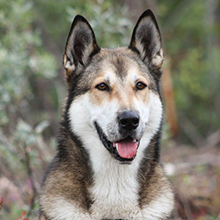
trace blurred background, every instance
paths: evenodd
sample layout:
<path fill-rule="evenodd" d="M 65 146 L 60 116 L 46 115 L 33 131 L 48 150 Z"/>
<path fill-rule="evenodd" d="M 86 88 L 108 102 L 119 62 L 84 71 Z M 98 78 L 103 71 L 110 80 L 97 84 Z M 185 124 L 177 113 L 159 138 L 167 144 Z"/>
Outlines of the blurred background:
<path fill-rule="evenodd" d="M 220 0 L 177 0 L 173 1 L 155 0 L 108 0 L 65 0 L 59 1 L 29 0 L 0 0 L 0 194 L 3 198 L 2 208 L 0 218 L 4 220 L 30 217 L 31 212 L 37 210 L 37 195 L 44 173 L 49 162 L 55 153 L 56 147 L 56 137 L 61 116 L 61 110 L 66 93 L 66 88 L 62 60 L 65 44 L 72 20 L 78 14 L 85 16 L 94 29 L 98 43 L 102 47 L 109 47 L 128 46 L 133 28 L 139 16 L 149 7 L 156 16 L 162 33 L 165 58 L 161 88 L 164 100 L 164 120 L 161 158 L 168 176 L 172 183 L 176 194 L 176 204 L 173 219 L 220 219 L 220 97 L 220 13 Z"/>

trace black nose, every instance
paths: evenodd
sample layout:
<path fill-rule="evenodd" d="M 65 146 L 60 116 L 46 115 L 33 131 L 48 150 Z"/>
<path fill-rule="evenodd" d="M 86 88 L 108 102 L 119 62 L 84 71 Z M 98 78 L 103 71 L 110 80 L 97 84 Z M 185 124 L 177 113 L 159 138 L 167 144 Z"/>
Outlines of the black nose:
<path fill-rule="evenodd" d="M 118 116 L 118 120 L 120 128 L 124 129 L 125 130 L 133 130 L 137 128 L 139 124 L 139 116 L 136 112 L 132 111 L 125 111 L 121 113 Z"/>

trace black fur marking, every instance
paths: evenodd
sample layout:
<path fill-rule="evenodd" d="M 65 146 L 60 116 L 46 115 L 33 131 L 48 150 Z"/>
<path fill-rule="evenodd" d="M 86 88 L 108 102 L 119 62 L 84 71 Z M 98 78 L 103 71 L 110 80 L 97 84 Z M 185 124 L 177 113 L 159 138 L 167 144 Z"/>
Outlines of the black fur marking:
<path fill-rule="evenodd" d="M 85 167 L 87 167 L 86 171 L 86 175 L 82 177 L 81 182 L 81 187 L 83 188 L 82 192 L 84 192 L 85 202 L 85 206 L 87 210 L 89 210 L 93 202 L 90 198 L 90 194 L 89 193 L 86 185 L 91 185 L 92 183 L 92 177 L 93 173 L 90 158 L 87 151 L 85 150 L 79 137 L 71 131 L 69 119 L 65 120 L 65 119 L 61 122 L 60 129 L 60 135 L 58 140 L 57 153 L 55 159 L 60 163 L 66 162 L 67 164 L 71 165 L 70 161 L 74 160 L 74 163 L 79 165 L 83 163 Z M 66 144 L 66 139 L 69 135 L 74 144 L 74 146 L 70 146 Z M 73 156 L 71 153 L 75 151 L 73 147 L 77 148 L 78 154 L 77 152 L 77 156 Z M 80 154 L 81 156 L 78 155 Z"/>
<path fill-rule="evenodd" d="M 115 55 L 113 53 L 113 57 L 115 56 L 115 60 L 114 57 L 112 63 L 113 63 L 116 69 L 116 74 L 122 78 L 124 78 L 122 77 L 126 74 L 124 74 L 126 71 L 126 66 L 124 61 L 122 55 L 118 56 L 120 55 Z"/>
<path fill-rule="evenodd" d="M 144 201 L 142 201 L 145 197 L 144 189 L 148 189 L 151 182 L 151 178 L 154 176 L 155 172 L 156 164 L 160 163 L 160 144 L 161 132 L 160 130 L 162 126 L 162 121 L 159 130 L 154 136 L 151 140 L 148 146 L 145 150 L 145 155 L 141 162 L 138 174 L 139 184 L 140 184 L 139 195 L 139 205 L 141 209 Z"/>

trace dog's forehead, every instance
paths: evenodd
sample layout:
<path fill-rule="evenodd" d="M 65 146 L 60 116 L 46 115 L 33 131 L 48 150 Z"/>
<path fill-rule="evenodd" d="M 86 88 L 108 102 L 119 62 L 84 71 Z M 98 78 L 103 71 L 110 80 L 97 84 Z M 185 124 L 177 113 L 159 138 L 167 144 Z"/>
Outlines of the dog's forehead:
<path fill-rule="evenodd" d="M 80 91 L 84 88 L 87 90 L 92 86 L 97 79 L 97 77 L 102 77 L 103 81 L 108 81 L 112 84 L 120 79 L 123 81 L 129 81 L 134 82 L 143 76 L 145 78 L 149 87 L 156 91 L 158 90 L 157 84 L 154 78 L 151 74 L 149 69 L 146 64 L 142 61 L 138 55 L 131 50 L 127 48 L 121 48 L 123 47 L 115 49 L 101 49 L 101 51 L 93 57 L 90 63 L 86 68 L 83 74 L 81 74 L 77 84 Z"/>
<path fill-rule="evenodd" d="M 136 80 L 138 77 L 142 76 L 146 78 L 148 80 L 150 80 L 149 71 L 148 69 L 133 52 L 126 48 L 119 48 L 117 49 L 111 49 L 113 50 L 106 49 L 102 49 L 100 56 L 102 58 L 100 62 L 100 70 L 105 78 L 107 78 L 111 79 L 111 77 L 119 77 L 122 79 L 128 78 L 132 80 Z"/>

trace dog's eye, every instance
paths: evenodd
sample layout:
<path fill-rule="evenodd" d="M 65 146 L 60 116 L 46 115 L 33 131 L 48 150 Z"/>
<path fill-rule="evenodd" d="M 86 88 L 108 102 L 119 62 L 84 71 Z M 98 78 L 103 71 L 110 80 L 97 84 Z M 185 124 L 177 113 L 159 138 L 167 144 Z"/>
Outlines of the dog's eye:
<path fill-rule="evenodd" d="M 96 87 L 98 90 L 105 91 L 109 91 L 109 86 L 108 85 L 104 83 L 101 83 L 96 86 Z"/>
<path fill-rule="evenodd" d="M 141 82 L 138 82 L 136 85 L 136 90 L 142 90 L 146 88 L 147 86 L 147 85 Z"/>

